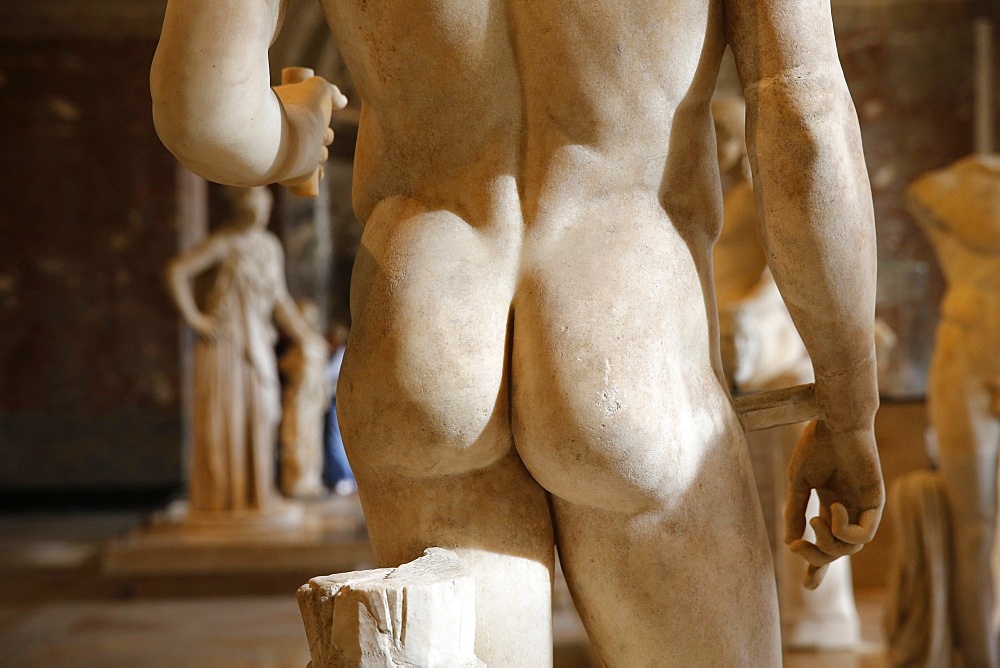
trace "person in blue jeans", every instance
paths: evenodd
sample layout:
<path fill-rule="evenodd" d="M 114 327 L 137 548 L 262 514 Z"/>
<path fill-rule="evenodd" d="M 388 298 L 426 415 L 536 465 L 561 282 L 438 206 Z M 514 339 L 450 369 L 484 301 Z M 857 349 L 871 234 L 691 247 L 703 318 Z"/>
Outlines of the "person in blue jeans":
<path fill-rule="evenodd" d="M 336 388 L 344 353 L 348 329 L 343 324 L 337 324 L 332 327 L 330 337 L 333 351 L 326 370 L 326 379 L 331 399 L 329 408 L 325 417 L 323 481 L 335 494 L 346 495 L 354 493 L 357 488 L 352 470 L 347 458 L 340 430 L 336 407 Z"/>

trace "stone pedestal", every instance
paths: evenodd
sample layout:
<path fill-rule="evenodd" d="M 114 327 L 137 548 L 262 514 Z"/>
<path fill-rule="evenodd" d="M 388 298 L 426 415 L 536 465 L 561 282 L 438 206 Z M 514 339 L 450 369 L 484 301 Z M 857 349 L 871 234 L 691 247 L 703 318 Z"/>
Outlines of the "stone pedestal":
<path fill-rule="evenodd" d="M 107 545 L 102 556 L 103 569 L 109 576 L 132 577 L 229 575 L 243 573 L 313 573 L 339 569 L 350 570 L 373 561 L 360 507 L 355 497 L 334 497 L 320 501 L 292 505 L 285 512 L 210 519 L 187 516 L 185 503 L 179 502 L 154 515 L 148 524 Z"/>
<path fill-rule="evenodd" d="M 475 581 L 472 573 L 451 551 L 431 547 L 418 559 L 398 567 L 347 573 L 314 578 L 299 589 L 298 596 L 310 649 L 312 668 L 340 668 L 363 666 L 420 666 L 477 667 L 485 665 L 475 655 Z"/>

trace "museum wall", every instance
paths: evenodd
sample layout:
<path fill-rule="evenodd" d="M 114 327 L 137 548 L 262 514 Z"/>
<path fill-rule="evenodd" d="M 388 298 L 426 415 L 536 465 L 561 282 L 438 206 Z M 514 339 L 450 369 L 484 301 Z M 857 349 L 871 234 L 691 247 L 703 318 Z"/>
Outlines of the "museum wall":
<path fill-rule="evenodd" d="M 0 473 L 0 490 L 22 489 L 164 487 L 179 481 L 181 430 L 179 328 L 161 280 L 161 267 L 177 248 L 177 170 L 174 159 L 158 142 L 150 117 L 148 67 L 156 42 L 151 36 L 69 35 L 33 29 L 16 36 L 9 23 L 0 41 L 0 223 Z"/>
<path fill-rule="evenodd" d="M 883 379 L 883 395 L 889 398 L 922 397 L 933 343 L 933 332 L 943 285 L 930 246 L 905 209 L 904 191 L 919 174 L 944 166 L 974 151 L 974 17 L 984 14 L 973 5 L 953 2 L 901 3 L 898 11 L 879 11 L 877 2 L 866 12 L 860 2 L 851 8 L 846 2 L 837 16 L 838 48 L 862 127 L 865 154 L 872 186 L 877 225 L 879 271 L 878 314 L 901 336 L 890 377 Z"/>
<path fill-rule="evenodd" d="M 196 190 L 155 137 L 149 112 L 148 71 L 164 0 L 7 0 L 0 9 L 0 281 L 0 493 L 22 490 L 138 489 L 171 487 L 182 480 L 184 340 L 161 279 L 162 266 L 198 228 Z M 973 20 L 986 15 L 997 28 L 997 4 L 955 0 L 837 0 L 834 11 L 843 65 L 859 111 L 875 196 L 881 269 L 879 309 L 903 342 L 898 365 L 898 398 L 911 400 L 918 413 L 941 285 L 930 249 L 904 210 L 903 190 L 914 176 L 970 153 L 973 147 Z M 338 139 L 328 172 L 330 219 L 323 228 L 301 223 L 308 211 L 290 210 L 278 228 L 288 250 L 290 284 L 305 295 L 324 285 L 333 291 L 326 308 L 334 319 L 346 319 L 346 283 L 359 232 L 349 206 L 351 126 L 349 114 L 337 122 Z M 345 76 L 313 15 L 305 45 L 284 47 L 292 59 L 322 58 L 320 73 Z M 880 447 L 910 454 L 922 445 L 909 430 L 902 443 L 889 430 Z M 720 88 L 736 88 L 732 69 L 724 67 Z"/>

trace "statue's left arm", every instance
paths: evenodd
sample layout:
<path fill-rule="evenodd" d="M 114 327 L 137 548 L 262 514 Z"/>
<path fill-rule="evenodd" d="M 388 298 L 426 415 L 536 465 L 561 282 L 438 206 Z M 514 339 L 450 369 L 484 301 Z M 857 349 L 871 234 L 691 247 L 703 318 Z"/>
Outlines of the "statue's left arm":
<path fill-rule="evenodd" d="M 772 274 L 814 364 L 816 401 L 823 416 L 807 428 L 791 460 L 786 511 L 786 542 L 810 563 L 807 585 L 816 586 L 830 560 L 856 552 L 874 537 L 884 502 L 884 489 L 874 435 L 874 416 L 879 404 L 874 339 L 876 256 L 873 206 L 856 115 L 838 58 L 829 3 L 825 0 L 725 0 L 727 30 L 747 102 L 747 140 L 752 167 L 762 236 Z M 812 489 L 820 496 L 821 515 L 810 522 L 817 535 L 815 544 L 803 540 L 806 507 Z"/>
<path fill-rule="evenodd" d="M 289 293 L 285 281 L 284 258 L 279 241 L 275 238 L 269 238 L 272 250 L 276 258 L 274 263 L 277 282 L 273 310 L 273 317 L 279 329 L 297 344 L 304 346 L 306 345 L 325 346 L 325 340 L 307 321 Z"/>
<path fill-rule="evenodd" d="M 155 128 L 166 146 L 188 168 L 207 179 L 230 185 L 257 185 L 275 182 L 294 184 L 307 180 L 327 155 L 326 147 L 334 137 L 329 125 L 333 105 L 342 106 L 347 102 L 336 88 L 319 77 L 272 89 L 269 82 L 268 48 L 280 28 L 285 0 L 169 0 L 159 44 L 152 65 L 150 78 Z"/>

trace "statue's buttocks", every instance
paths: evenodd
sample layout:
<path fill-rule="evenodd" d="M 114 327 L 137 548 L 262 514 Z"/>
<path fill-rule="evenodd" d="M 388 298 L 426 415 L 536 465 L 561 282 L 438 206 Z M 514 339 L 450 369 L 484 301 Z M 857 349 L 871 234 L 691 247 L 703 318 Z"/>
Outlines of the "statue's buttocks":
<path fill-rule="evenodd" d="M 397 7 L 392 3 L 328 3 L 327 16 L 364 99 L 356 167 L 355 204 L 366 228 L 354 276 L 355 330 L 345 363 L 346 402 L 371 462 L 415 474 L 437 475 L 486 467 L 516 446 L 537 479 L 570 492 L 580 477 L 597 476 L 590 487 L 618 491 L 602 503 L 632 506 L 664 485 L 670 458 L 660 455 L 682 433 L 693 442 L 728 432 L 728 399 L 711 368 L 711 311 L 705 296 L 709 248 L 720 220 L 715 163 L 686 159 L 693 153 L 711 154 L 710 98 L 722 46 L 719 24 L 707 7 L 699 6 L 700 19 L 678 40 L 662 40 L 678 12 L 695 3 L 634 3 L 632 8 L 591 3 L 566 14 L 563 4 L 548 2 L 437 2 Z M 709 427 L 686 425 L 690 396 L 679 388 L 693 383 L 706 391 L 697 399 L 721 417 Z M 614 341 L 609 318 L 628 328 L 648 329 L 648 350 Z M 650 414 L 653 396 L 673 396 L 675 415 Z M 401 406 L 409 418 L 389 424 L 368 420 Z M 562 357 L 584 342 L 582 365 L 561 365 Z M 604 364 L 612 364 L 625 404 L 606 383 Z M 659 444 L 649 457 L 627 463 L 648 442 Z M 552 439 L 578 444 L 575 448 L 550 448 Z M 556 383 L 566 389 L 552 397 L 542 389 Z M 642 308 L 619 309 L 640 295 Z M 399 443 L 423 443 L 411 455 Z M 572 325 L 572 336 L 564 337 L 560 322 Z M 508 422 L 523 428 L 515 440 Z M 384 442 L 384 457 L 371 449 Z"/>

